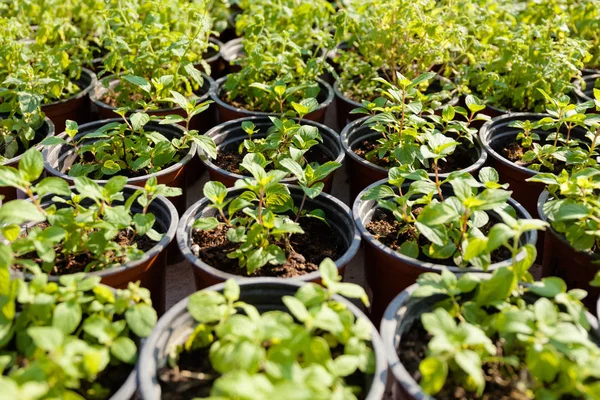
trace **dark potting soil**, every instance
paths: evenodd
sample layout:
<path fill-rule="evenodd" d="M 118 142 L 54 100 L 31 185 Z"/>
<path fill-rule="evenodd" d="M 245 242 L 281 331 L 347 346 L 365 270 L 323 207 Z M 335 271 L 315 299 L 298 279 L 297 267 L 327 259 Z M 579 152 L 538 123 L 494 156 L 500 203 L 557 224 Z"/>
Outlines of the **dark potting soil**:
<path fill-rule="evenodd" d="M 80 272 L 84 272 L 87 265 L 94 260 L 93 255 L 89 252 L 66 256 L 62 252 L 62 245 L 58 244 L 54 249 L 56 253 L 57 257 L 54 268 L 50 271 L 50 275 L 60 275 L 71 274 Z M 128 246 L 136 244 L 138 249 L 146 252 L 156 245 L 156 242 L 151 240 L 147 236 L 139 237 L 131 237 L 126 230 L 122 230 L 113 241 L 118 243 L 123 246 Z M 44 262 L 38 258 L 37 253 L 32 252 L 24 255 L 22 258 L 32 260 L 40 265 Z M 49 227 L 47 223 L 37 225 L 43 228 Z M 124 261 L 115 260 L 115 262 L 120 263 Z M 21 269 L 20 265 L 14 268 Z"/>
<path fill-rule="evenodd" d="M 238 150 L 238 145 L 234 146 L 229 146 L 218 150 L 217 158 L 214 162 L 218 167 L 232 173 L 249 176 L 250 174 L 246 171 L 241 171 L 240 166 L 247 152 L 244 148 L 241 154 Z M 316 162 L 321 165 L 329 161 L 334 161 L 318 146 L 313 146 L 305 155 L 306 160 L 310 163 Z M 269 164 L 266 168 L 267 172 L 272 169 L 273 165 Z"/>
<path fill-rule="evenodd" d="M 370 222 L 366 225 L 366 229 L 379 241 L 388 247 L 395 251 L 399 250 L 401 245 L 406 241 L 413 240 L 415 236 L 414 231 L 408 231 L 400 233 L 404 225 L 393 217 L 392 213 L 386 210 L 380 209 L 376 209 Z M 422 235 L 420 235 L 418 244 L 420 249 L 418 260 L 424 262 L 428 262 L 441 265 L 452 266 L 456 266 L 452 258 L 446 259 L 433 259 L 423 254 L 420 247 L 431 243 Z M 492 263 L 496 263 L 504 261 L 511 258 L 511 252 L 507 249 L 502 247 L 491 253 L 491 259 Z M 491 220 L 488 224 L 480 229 L 485 235 L 492 226 Z M 423 208 L 418 208 L 412 211 L 416 218 Z"/>
<path fill-rule="evenodd" d="M 522 162 L 523 156 L 528 150 L 521 145 L 517 140 L 516 136 L 511 140 L 509 140 L 509 143 L 505 145 L 501 148 L 501 154 L 507 159 L 517 165 L 523 167 L 527 168 L 531 163 Z M 539 172 L 557 173 L 561 171 L 566 167 L 566 163 L 558 161 L 554 163 L 554 169 L 551 169 L 543 165 L 540 168 Z"/>
<path fill-rule="evenodd" d="M 457 171 L 468 168 L 476 162 L 476 158 L 473 156 L 474 152 L 465 145 L 459 145 L 452 155 L 446 157 L 446 161 L 442 160 L 438 160 L 438 173 L 442 174 Z M 378 147 L 377 138 L 372 139 L 364 140 L 357 145 L 353 150 L 353 152 L 363 159 L 367 160 L 366 155 Z M 380 158 L 376 157 L 367 161 L 384 168 L 391 168 L 397 165 L 391 163 L 388 157 Z M 427 171 L 430 173 L 435 173 L 433 163 Z"/>
<path fill-rule="evenodd" d="M 263 276 L 287 278 L 306 274 L 318 270 L 318 266 L 322 260 L 328 257 L 334 260 L 338 259 L 346 250 L 345 246 L 338 233 L 324 222 L 310 218 L 301 218 L 299 222 L 305 233 L 301 234 L 292 234 L 289 240 L 290 249 L 286 252 L 286 244 L 282 241 L 273 243 L 280 246 L 288 256 L 287 262 L 282 265 L 275 265 L 267 264 L 250 275 L 254 277 Z M 248 276 L 246 268 L 239 268 L 237 259 L 227 258 L 227 254 L 237 249 L 241 244 L 231 242 L 225 237 L 229 228 L 222 224 L 210 231 L 194 230 L 192 234 L 192 242 L 200 247 L 197 256 L 205 263 L 227 273 L 242 276 Z"/>
<path fill-rule="evenodd" d="M 212 368 L 209 359 L 209 352 L 210 346 L 192 351 L 185 351 L 181 353 L 178 362 L 177 368 L 163 367 L 158 372 L 159 381 L 161 386 L 161 400 L 188 400 L 199 397 L 204 398 L 210 396 L 210 391 L 214 381 L 221 375 Z"/>
<path fill-rule="evenodd" d="M 85 398 L 93 398 L 97 393 L 96 388 L 93 386 L 99 384 L 104 388 L 109 390 L 111 394 L 116 393 L 123 385 L 134 368 L 134 366 L 120 363 L 116 365 L 108 365 L 106 369 L 97 376 L 95 380 L 91 382 L 81 381 L 81 387 L 76 391 Z"/>
<path fill-rule="evenodd" d="M 516 371 L 510 373 L 504 369 L 502 365 L 497 363 L 486 363 L 483 368 L 486 384 L 484 394 L 478 399 L 485 400 L 528 400 L 531 398 L 518 388 L 520 376 L 526 374 L 526 370 Z M 420 321 L 416 321 L 413 325 L 402 337 L 397 352 L 402 364 L 415 381 L 419 382 L 422 376 L 419 370 L 419 364 L 426 357 L 427 345 L 432 337 L 423 327 Z M 475 398 L 474 394 L 465 390 L 452 380 L 452 376 L 448 375 L 446 383 L 440 392 L 435 395 L 435 399 L 446 400 L 470 400 Z M 495 340 L 499 357 L 503 353 L 501 340 Z"/>

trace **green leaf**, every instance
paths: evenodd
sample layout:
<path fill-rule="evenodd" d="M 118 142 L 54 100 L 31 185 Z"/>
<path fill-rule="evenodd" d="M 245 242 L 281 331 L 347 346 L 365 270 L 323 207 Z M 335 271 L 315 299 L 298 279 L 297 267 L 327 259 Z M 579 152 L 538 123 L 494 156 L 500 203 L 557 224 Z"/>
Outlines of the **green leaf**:
<path fill-rule="evenodd" d="M 455 354 L 455 360 L 459 367 L 472 379 L 473 379 L 477 387 L 477 394 L 479 397 L 483 393 L 485 386 L 485 379 L 483 375 L 481 363 L 481 359 L 477 353 L 471 350 L 461 350 Z"/>
<path fill-rule="evenodd" d="M 193 226 L 195 229 L 199 229 L 205 231 L 209 231 L 214 229 L 220 225 L 219 221 L 214 217 L 209 217 L 205 218 L 199 218 L 195 220 Z"/>
<path fill-rule="evenodd" d="M 100 200 L 104 198 L 101 187 L 95 182 L 89 178 L 85 177 L 78 177 L 74 179 L 75 187 L 77 191 L 81 196 L 90 198 L 96 200 Z"/>
<path fill-rule="evenodd" d="M 31 327 L 27 329 L 27 333 L 31 338 L 36 346 L 41 349 L 47 351 L 52 351 L 58 349 L 62 344 L 64 339 L 64 335 L 62 331 L 55 327 Z"/>
<path fill-rule="evenodd" d="M 338 273 L 338 269 L 336 265 L 330 258 L 326 258 L 320 263 L 319 268 L 320 273 L 322 277 L 323 284 L 327 287 L 330 283 L 339 282 L 341 278 Z"/>
<path fill-rule="evenodd" d="M 127 364 L 131 365 L 135 364 L 137 357 L 137 347 L 135 343 L 128 337 L 119 337 L 114 341 L 110 347 L 110 351 L 113 356 L 117 359 Z"/>
<path fill-rule="evenodd" d="M 52 325 L 60 329 L 66 335 L 72 334 L 77 328 L 81 322 L 82 318 L 82 310 L 80 305 L 76 301 L 73 300 L 58 304 L 54 310 L 53 315 Z"/>
<path fill-rule="evenodd" d="M 60 178 L 56 177 L 48 177 L 41 180 L 36 186 L 36 191 L 39 196 L 43 196 L 48 194 L 52 194 L 65 197 L 70 198 L 71 192 L 69 185 L 66 181 Z"/>
<path fill-rule="evenodd" d="M 152 88 L 150 83 L 145 79 L 142 77 L 130 75 L 124 75 L 121 77 L 130 83 L 136 86 L 148 94 L 150 94 Z"/>
<path fill-rule="evenodd" d="M 334 370 L 335 375 L 341 377 L 345 377 L 350 375 L 354 373 L 358 368 L 360 362 L 358 357 L 354 355 L 343 354 L 339 356 L 333 360 Z"/>
<path fill-rule="evenodd" d="M 210 200 L 213 204 L 218 205 L 222 205 L 227 195 L 227 189 L 223 183 L 216 181 L 210 181 L 205 184 L 203 191 L 204 196 Z"/>
<path fill-rule="evenodd" d="M 546 345 L 542 346 L 529 346 L 527 350 L 526 359 L 527 370 L 536 378 L 543 382 L 553 382 L 560 368 L 560 360 L 554 349 L 551 346 Z"/>
<path fill-rule="evenodd" d="M 189 297 L 187 309 L 191 316 L 197 321 L 201 323 L 212 323 L 220 320 L 223 315 L 225 310 L 222 306 L 226 303 L 225 297 L 219 293 L 211 291 L 201 291 L 193 294 Z"/>
<path fill-rule="evenodd" d="M 556 277 L 547 277 L 535 282 L 530 285 L 529 290 L 537 295 L 552 299 L 557 295 L 561 293 L 566 293 L 567 287 L 564 281 L 560 278 Z"/>
<path fill-rule="evenodd" d="M 44 162 L 43 157 L 40 151 L 34 148 L 31 148 L 24 153 L 18 163 L 19 170 L 24 179 L 30 182 L 33 182 L 38 179 L 41 175 L 43 171 L 44 166 Z"/>
<path fill-rule="evenodd" d="M 230 278 L 225 282 L 224 295 L 227 300 L 231 302 L 235 302 L 235 301 L 239 300 L 240 294 L 240 287 L 236 280 Z"/>
<path fill-rule="evenodd" d="M 149 336 L 157 321 L 157 315 L 155 310 L 151 306 L 144 304 L 137 304 L 125 311 L 125 317 L 127 324 L 136 336 L 143 338 Z"/>
<path fill-rule="evenodd" d="M 32 202 L 24 200 L 12 200 L 0 206 L 0 221 L 4 224 L 14 224 L 21 225 L 27 222 L 38 223 L 46 220 L 45 215 L 40 211 L 37 208 Z"/>
<path fill-rule="evenodd" d="M 144 126 L 150 121 L 150 119 L 149 115 L 143 112 L 137 112 L 133 114 L 132 114 L 130 118 L 134 131 L 143 131 Z"/>
<path fill-rule="evenodd" d="M 419 366 L 419 370 L 422 376 L 422 378 L 419 383 L 425 393 L 430 395 L 434 395 L 440 391 L 445 384 L 448 372 L 448 367 L 445 360 L 435 357 L 427 357 L 420 362 Z"/>
<path fill-rule="evenodd" d="M 557 213 L 555 214 L 554 219 L 556 222 L 574 220 L 585 218 L 590 214 L 590 210 L 587 205 L 582 204 L 570 203 L 564 202 L 566 203 L 562 203 Z"/>
<path fill-rule="evenodd" d="M 284 296 L 282 299 L 283 302 L 289 310 L 294 317 L 301 322 L 305 322 L 310 316 L 308 311 L 304 304 L 298 299 L 294 297 L 290 296 Z"/>
<path fill-rule="evenodd" d="M 413 241 L 407 241 L 402 244 L 399 249 L 398 252 L 409 257 L 414 258 L 418 258 L 419 252 L 419 247 L 417 243 Z"/>
<path fill-rule="evenodd" d="M 517 284 L 516 275 L 508 268 L 504 267 L 495 270 L 491 278 L 490 279 L 481 281 L 479 290 L 475 298 L 475 302 L 481 306 L 488 306 L 504 300 L 508 297 L 516 285 Z"/>

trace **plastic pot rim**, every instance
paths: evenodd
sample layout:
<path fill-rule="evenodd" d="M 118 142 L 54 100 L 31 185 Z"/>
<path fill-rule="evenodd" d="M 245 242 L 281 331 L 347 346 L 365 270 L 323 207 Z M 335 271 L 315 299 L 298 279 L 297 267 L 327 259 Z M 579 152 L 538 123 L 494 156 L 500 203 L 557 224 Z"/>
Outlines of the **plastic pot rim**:
<path fill-rule="evenodd" d="M 82 98 L 89 94 L 91 98 L 91 94 L 98 83 L 98 79 L 96 74 L 88 68 L 82 67 L 81 72 L 81 76 L 86 75 L 90 78 L 90 83 L 85 87 L 75 94 L 65 99 L 59 100 L 46 104 L 42 104 L 42 109 L 45 108 L 59 105 L 64 104 L 68 102 Z"/>

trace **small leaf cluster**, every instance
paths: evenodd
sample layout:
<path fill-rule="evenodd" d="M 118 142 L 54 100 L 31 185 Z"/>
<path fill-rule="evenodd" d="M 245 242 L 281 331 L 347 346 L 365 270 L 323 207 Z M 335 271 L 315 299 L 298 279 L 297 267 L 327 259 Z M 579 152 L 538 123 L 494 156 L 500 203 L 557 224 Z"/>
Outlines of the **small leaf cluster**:
<path fill-rule="evenodd" d="M 65 180 L 55 177 L 40 178 L 43 171 L 43 156 L 37 149 L 29 149 L 21 158 L 18 169 L 5 166 L 0 167 L 0 186 L 14 188 L 24 193 L 29 200 L 18 199 L 7 202 L 0 206 L 0 231 L 6 240 L 0 253 L 3 264 L 35 272 L 43 271 L 52 274 L 61 273 L 56 265 L 70 262 L 82 256 L 89 256 L 89 261 L 85 267 L 85 272 L 107 269 L 142 258 L 144 253 L 133 241 L 146 236 L 153 241 L 159 241 L 163 236 L 154 229 L 156 217 L 148 211 L 149 205 L 159 196 L 176 196 L 181 194 L 181 189 L 158 185 L 155 177 L 148 180 L 145 186 L 126 198 L 122 192 L 128 179 L 122 176 L 112 177 L 103 187 L 86 177 L 74 178 L 74 189 Z M 123 234 L 130 242 L 125 244 L 114 239 Z M 142 212 L 133 212 L 132 207 L 136 201 L 142 208 Z M 51 198 L 52 204 L 45 206 L 43 201 Z"/>
<path fill-rule="evenodd" d="M 546 171 L 553 172 L 562 167 L 568 170 L 580 170 L 587 167 L 595 167 L 598 163 L 597 141 L 600 134 L 600 118 L 594 114 L 586 114 L 587 109 L 594 107 L 600 111 L 600 90 L 595 90 L 597 100 L 578 104 L 571 104 L 570 97 L 565 95 L 555 98 L 550 97 L 547 93 L 540 89 L 540 93 L 547 99 L 546 113 L 549 115 L 535 122 L 518 120 L 510 123 L 508 127 L 514 127 L 521 130 L 516 137 L 525 151 L 521 161 L 526 167 L 535 171 Z M 552 132 L 546 138 L 544 144 L 540 143 L 540 136 L 533 131 L 541 129 Z M 573 137 L 572 133 L 575 128 L 586 130 L 585 139 Z"/>
<path fill-rule="evenodd" d="M 118 174 L 147 175 L 160 171 L 180 161 L 194 142 L 209 158 L 216 158 L 216 145 L 210 137 L 199 134 L 197 130 L 190 130 L 190 120 L 209 107 L 209 102 L 198 103 L 196 99 L 191 100 L 176 92 L 171 92 L 171 100 L 182 108 L 187 114 L 187 118 L 177 115 L 170 115 L 163 117 L 152 116 L 142 111 L 136 112 L 127 117 L 127 109 L 123 108 L 115 111 L 121 115 L 123 122 L 113 122 L 103 125 L 99 128 L 78 138 L 74 137 L 79 133 L 79 125 L 73 121 L 67 121 L 66 132 L 67 138 L 57 137 L 48 137 L 41 142 L 45 145 L 71 145 L 78 157 L 77 162 L 73 163 L 68 172 L 70 176 L 77 177 L 84 176 L 99 179 Z M 170 139 L 147 125 L 152 121 L 156 121 L 161 125 L 185 124 L 185 130 L 182 136 Z"/>
<path fill-rule="evenodd" d="M 246 269 L 249 275 L 268 263 L 273 265 L 284 264 L 295 252 L 289 240 L 290 235 L 305 233 L 298 222 L 300 217 L 309 217 L 325 221 L 325 213 L 321 209 L 305 210 L 304 205 L 306 197 L 315 198 L 321 191 L 324 185 L 314 179 L 323 177 L 332 170 L 329 165 L 317 168 L 311 177 L 307 177 L 308 170 L 303 171 L 301 167 L 291 159 L 284 160 L 282 166 L 289 166 L 292 171 L 302 175 L 301 184 L 304 191 L 304 197 L 299 207 L 295 206 L 288 187 L 280 182 L 288 175 L 287 171 L 274 169 L 267 172 L 259 157 L 248 153 L 240 165 L 253 176 L 235 181 L 235 188 L 244 190 L 240 195 L 227 199 L 228 191 L 222 183 L 211 181 L 204 186 L 204 195 L 211 203 L 209 207 L 217 210 L 218 217 L 202 217 L 194 221 L 193 228 L 203 231 L 210 231 L 222 225 L 227 228 L 226 238 L 231 242 L 241 244 L 237 249 L 227 254 L 227 258 L 238 259 L 239 266 Z M 296 215 L 294 221 L 289 215 Z"/>
<path fill-rule="evenodd" d="M 515 383 L 514 389 L 527 397 L 543 399 L 575 398 L 596 399 L 600 385 L 600 349 L 592 338 L 585 308 L 580 301 L 588 294 L 580 289 L 567 290 L 567 285 L 558 277 L 548 277 L 526 286 L 519 284 L 526 269 L 514 267 L 498 268 L 488 280 L 470 273 L 457 276 L 446 270 L 441 274 L 425 273 L 417 279 L 418 286 L 412 295 L 413 300 L 422 300 L 435 296 L 434 306 L 420 317 L 424 329 L 431 335 L 425 357 L 419 365 L 421 387 L 427 394 L 435 395 L 445 388 L 452 390 L 459 386 L 468 392 L 468 396 L 481 397 L 492 377 L 488 376 L 489 369 L 498 370 L 502 379 Z"/>
<path fill-rule="evenodd" d="M 398 236 L 407 235 L 411 238 L 403 243 L 398 250 L 402 254 L 412 258 L 417 258 L 422 254 L 427 257 L 439 260 L 451 260 L 454 265 L 461 267 L 469 266 L 485 270 L 492 264 L 492 253 L 498 249 L 505 248 L 510 252 L 513 264 L 520 260 L 531 259 L 535 251 L 534 245 L 521 243 L 521 236 L 528 231 L 544 229 L 546 225 L 543 221 L 532 219 L 518 219 L 514 210 L 508 203 L 511 192 L 505 189 L 509 186 L 500 184 L 498 174 L 493 168 L 485 167 L 479 173 L 479 181 L 467 173 L 453 172 L 443 181 L 432 181 L 424 170 L 409 171 L 404 168 L 391 168 L 388 177 L 388 183 L 393 186 L 383 185 L 374 187 L 363 196 L 362 200 L 377 200 L 378 207 L 391 213 L 401 225 Z M 452 190 L 452 196 L 444 195 L 445 190 Z"/>
<path fill-rule="evenodd" d="M 157 315 L 151 304 L 149 291 L 132 282 L 125 290 L 114 290 L 99 284 L 100 277 L 85 277 L 84 273 L 61 276 L 58 282 L 49 282 L 46 274 L 36 275 L 28 282 L 18 279 L 10 280 L 8 271 L 9 265 L 2 263 L 0 299 L 2 306 L 0 317 L 0 381 L 4 398 L 23 399 L 60 398 L 79 399 L 108 399 L 116 388 L 106 387 L 98 378 L 111 369 L 119 368 L 123 370 L 122 381 L 134 367 L 137 358 L 139 341 L 150 334 L 157 320 Z M 2 252 L 6 252 L 6 246 L 2 245 Z"/>
<path fill-rule="evenodd" d="M 333 294 L 340 294 L 350 298 L 360 298 L 368 305 L 366 293 L 358 285 L 340 282 L 336 266 L 330 259 L 325 259 L 320 266 L 324 287 L 311 283 L 305 284 L 292 296 L 284 296 L 282 300 L 286 307 L 287 311 L 268 311 L 261 314 L 253 305 L 240 301 L 240 288 L 234 279 L 227 280 L 223 293 L 211 291 L 200 291 L 189 297 L 188 312 L 198 323 L 193 332 L 184 344 L 171 349 L 169 361 L 172 368 L 176 367 L 180 353 L 208 348 L 210 364 L 219 375 L 210 378 L 212 385 L 209 399 L 237 399 L 242 392 L 248 400 L 272 398 L 319 399 L 356 399 L 363 395 L 364 387 L 352 386 L 346 379 L 357 374 L 370 375 L 374 373 L 375 358 L 371 345 L 372 328 L 366 319 L 356 317 L 344 304 L 333 298 Z"/>
<path fill-rule="evenodd" d="M 425 73 L 412 80 L 398 74 L 398 86 L 379 78 L 375 79 L 386 87 L 379 92 L 383 95 L 372 102 L 364 101 L 363 107 L 353 110 L 353 114 L 368 114 L 372 116 L 363 123 L 383 136 L 377 140 L 376 148 L 366 154 L 366 159 L 375 163 L 379 160 L 385 160 L 390 167 L 406 165 L 416 168 L 424 167 L 438 172 L 438 162 L 453 154 L 458 146 L 473 146 L 477 131 L 469 125 L 474 121 L 490 119 L 486 116 L 478 113 L 485 108 L 475 96 L 468 96 L 466 102 L 469 110 L 448 105 L 444 107 L 441 116 L 435 114 L 433 109 L 428 107 L 427 98 L 420 90 L 419 84 L 433 78 L 435 74 Z M 464 117 L 463 121 L 457 117 Z"/>
<path fill-rule="evenodd" d="M 600 248 L 600 168 L 586 168 L 576 172 L 569 173 L 565 170 L 558 174 L 543 173 L 530 178 L 530 182 L 539 182 L 545 184 L 550 194 L 548 201 L 543 205 L 543 210 L 554 229 L 558 232 L 563 234 L 573 248 L 579 251 L 598 252 Z"/>

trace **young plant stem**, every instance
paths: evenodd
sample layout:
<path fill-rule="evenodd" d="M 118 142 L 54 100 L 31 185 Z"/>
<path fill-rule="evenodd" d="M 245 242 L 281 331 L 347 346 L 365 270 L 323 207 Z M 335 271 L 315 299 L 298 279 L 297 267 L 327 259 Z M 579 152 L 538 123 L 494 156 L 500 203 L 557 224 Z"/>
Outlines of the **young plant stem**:
<path fill-rule="evenodd" d="M 442 202 L 444 201 L 444 197 L 441 188 L 441 184 L 439 178 L 439 174 L 438 161 L 439 160 L 435 159 L 434 160 L 435 181 L 435 182 L 438 194 Z"/>
<path fill-rule="evenodd" d="M 295 219 L 295 222 L 298 222 L 299 218 L 301 217 L 302 211 L 304 207 L 307 196 L 306 194 L 303 194 L 303 197 Z"/>

